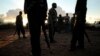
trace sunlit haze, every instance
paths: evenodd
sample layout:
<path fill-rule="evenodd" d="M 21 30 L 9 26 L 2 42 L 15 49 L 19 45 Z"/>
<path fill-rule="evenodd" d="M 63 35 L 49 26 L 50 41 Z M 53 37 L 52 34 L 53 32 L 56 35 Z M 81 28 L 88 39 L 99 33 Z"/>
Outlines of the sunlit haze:
<path fill-rule="evenodd" d="M 16 15 L 18 15 L 18 11 L 22 10 L 23 11 L 24 4 L 24 0 L 0 0 L 0 17 L 2 17 L 5 23 L 10 22 L 14 23 L 16 18 Z M 99 4 L 100 6 L 100 0 L 88 0 L 87 2 L 87 6 L 88 10 L 87 11 L 87 15 L 86 19 L 88 23 L 94 23 L 96 21 L 100 21 L 100 9 Z M 57 3 L 57 4 L 60 9 L 57 9 L 62 11 L 59 12 L 57 12 L 62 14 L 65 15 L 65 13 L 74 13 L 75 9 L 76 1 L 78 0 L 47 0 L 48 2 L 48 8 L 51 8 L 51 4 L 54 2 Z M 27 18 L 25 14 L 23 12 L 23 20 L 24 24 L 23 22 L 24 26 L 27 22 Z"/>

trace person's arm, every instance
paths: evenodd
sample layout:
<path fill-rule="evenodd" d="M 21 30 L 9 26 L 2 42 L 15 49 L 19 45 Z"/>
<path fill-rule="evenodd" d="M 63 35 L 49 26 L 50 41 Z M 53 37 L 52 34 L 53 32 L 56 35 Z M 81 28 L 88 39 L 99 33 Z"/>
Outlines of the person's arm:
<path fill-rule="evenodd" d="M 24 0 L 24 11 L 25 15 L 27 12 L 28 4 L 28 0 Z"/>
<path fill-rule="evenodd" d="M 76 25 L 76 21 L 77 21 L 75 16 L 74 21 L 74 28 Z"/>
<path fill-rule="evenodd" d="M 45 1 L 43 3 L 45 8 L 44 8 L 46 12 L 48 9 L 47 0 L 43 0 Z"/>
<path fill-rule="evenodd" d="M 31 1 L 29 0 L 25 0 L 24 3 L 24 13 L 26 14 L 30 9 L 33 5 L 34 4 L 32 0 Z"/>

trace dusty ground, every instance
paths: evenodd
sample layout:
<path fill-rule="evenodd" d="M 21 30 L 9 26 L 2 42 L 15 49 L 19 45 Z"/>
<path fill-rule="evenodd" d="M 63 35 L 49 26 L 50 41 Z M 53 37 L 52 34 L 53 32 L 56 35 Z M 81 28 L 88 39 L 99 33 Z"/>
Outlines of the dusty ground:
<path fill-rule="evenodd" d="M 62 34 L 57 33 L 55 34 L 55 38 L 57 42 L 53 44 L 51 44 L 51 49 L 52 53 L 48 52 L 50 51 L 47 47 L 46 42 L 45 44 L 43 33 L 41 36 L 41 42 L 42 56 L 100 56 L 100 31 L 90 31 L 88 30 L 87 32 L 92 42 L 92 45 L 89 44 L 86 38 L 85 39 L 85 50 L 78 50 L 71 52 L 69 50 L 71 37 L 71 33 L 60 33 Z M 31 49 L 30 40 L 28 32 L 27 33 L 27 37 L 26 39 L 20 38 L 22 39 L 18 39 L 16 35 L 15 36 L 11 34 L 4 33 L 3 37 L 5 37 L 0 39 L 0 56 L 32 56 L 31 53 Z M 11 32 L 9 31 L 8 31 L 9 33 Z M 2 37 L 2 35 L 0 36 Z"/>

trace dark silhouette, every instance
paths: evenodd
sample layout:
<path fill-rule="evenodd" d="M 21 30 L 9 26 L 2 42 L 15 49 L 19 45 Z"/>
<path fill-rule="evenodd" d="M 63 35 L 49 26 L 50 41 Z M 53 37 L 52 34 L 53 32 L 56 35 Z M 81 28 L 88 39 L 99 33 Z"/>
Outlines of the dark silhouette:
<path fill-rule="evenodd" d="M 63 18 L 61 14 L 60 14 L 58 18 L 58 23 L 57 21 L 58 27 L 58 31 L 60 34 L 63 28 Z"/>
<path fill-rule="evenodd" d="M 75 25 L 72 38 L 71 43 L 71 50 L 75 50 L 76 48 L 76 44 L 78 41 L 78 45 L 77 48 L 80 49 L 84 49 L 84 41 L 85 27 L 85 20 L 87 8 L 86 6 L 87 4 L 87 0 L 77 0 L 76 8 L 75 9 L 75 13 L 77 16 L 76 20 L 77 18 Z"/>
<path fill-rule="evenodd" d="M 56 3 L 52 3 L 52 8 L 50 9 L 48 14 L 49 14 L 48 20 L 49 30 L 49 34 L 50 42 L 53 43 L 55 42 L 54 38 L 55 32 L 55 28 L 57 27 L 55 27 L 57 20 L 57 13 L 55 9 L 57 6 L 57 4 Z"/>
<path fill-rule="evenodd" d="M 73 14 L 73 17 L 71 19 L 71 29 L 72 33 L 75 25 L 76 20 L 75 22 L 76 18 L 75 14 Z"/>
<path fill-rule="evenodd" d="M 69 17 L 68 13 L 66 13 L 65 20 L 65 32 L 69 32 L 69 21 L 70 17 Z"/>
<path fill-rule="evenodd" d="M 22 18 L 23 20 L 22 15 L 22 11 L 20 11 L 18 16 L 16 18 L 16 31 L 18 35 L 19 38 L 21 38 L 20 35 L 21 32 L 23 34 L 23 38 L 27 38 L 25 36 L 25 31 L 23 25 L 23 23 Z"/>
<path fill-rule="evenodd" d="M 86 31 L 85 32 L 84 34 L 87 39 L 89 44 L 92 46 L 93 44 L 90 39 Z"/>
<path fill-rule="evenodd" d="M 29 39 L 31 40 L 32 52 L 33 56 L 41 56 L 41 53 L 40 40 L 41 26 L 41 25 L 44 20 L 43 18 L 46 17 L 47 7 L 47 0 L 25 0 L 24 8 L 24 12 L 27 13 L 29 26 L 31 38 Z"/>

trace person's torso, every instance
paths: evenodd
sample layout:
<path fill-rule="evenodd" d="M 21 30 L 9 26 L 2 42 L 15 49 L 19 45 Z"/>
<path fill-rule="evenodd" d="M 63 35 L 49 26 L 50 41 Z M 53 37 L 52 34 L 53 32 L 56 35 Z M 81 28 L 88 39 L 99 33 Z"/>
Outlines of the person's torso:
<path fill-rule="evenodd" d="M 28 8 L 27 6 L 28 12 L 35 12 L 33 13 L 37 12 L 39 13 L 40 12 L 46 12 L 47 10 L 47 1 L 45 0 L 29 0 L 28 3 Z"/>
<path fill-rule="evenodd" d="M 18 15 L 16 19 L 16 25 L 23 25 L 22 16 Z"/>
<path fill-rule="evenodd" d="M 49 11 L 49 20 L 48 18 L 49 22 L 53 21 L 51 22 L 56 22 L 57 20 L 57 14 L 56 10 L 51 8 Z"/>

